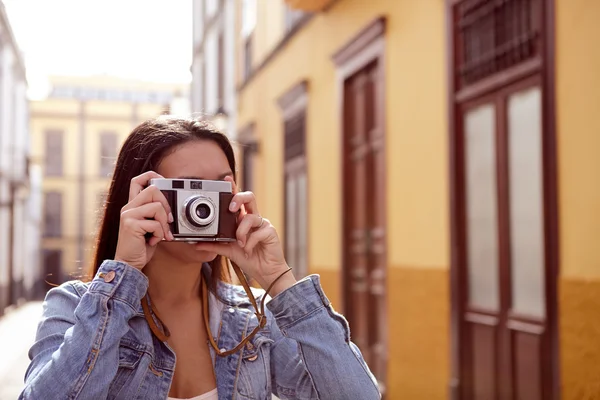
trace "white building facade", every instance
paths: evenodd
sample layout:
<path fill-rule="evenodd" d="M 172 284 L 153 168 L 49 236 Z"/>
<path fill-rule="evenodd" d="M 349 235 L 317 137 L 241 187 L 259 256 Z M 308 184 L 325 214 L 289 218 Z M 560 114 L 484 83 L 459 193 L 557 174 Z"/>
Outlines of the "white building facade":
<path fill-rule="evenodd" d="M 29 110 L 27 96 L 27 86 L 25 66 L 5 11 L 4 4 L 0 1 L 0 316 L 10 306 L 36 295 L 36 284 L 41 280 L 39 266 L 40 248 L 41 170 L 30 162 Z"/>
<path fill-rule="evenodd" d="M 233 141 L 236 137 L 236 115 L 237 103 L 235 83 L 235 72 L 236 64 L 235 60 L 236 20 L 236 0 L 193 0 L 193 39 L 192 82 L 190 102 L 192 114 L 196 117 L 203 117 L 214 121 L 218 128 L 227 133 Z"/>

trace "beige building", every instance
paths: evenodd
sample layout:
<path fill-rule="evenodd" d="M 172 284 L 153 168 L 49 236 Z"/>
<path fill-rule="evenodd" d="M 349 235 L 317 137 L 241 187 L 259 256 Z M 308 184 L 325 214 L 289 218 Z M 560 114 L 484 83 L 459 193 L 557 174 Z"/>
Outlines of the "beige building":
<path fill-rule="evenodd" d="M 30 102 L 33 156 L 41 163 L 43 175 L 42 226 L 42 279 L 52 284 L 59 284 L 71 278 L 87 273 L 90 264 L 99 215 L 119 148 L 133 128 L 142 121 L 170 111 L 176 104 L 179 108 L 187 99 L 187 85 L 158 84 L 132 81 L 103 76 L 95 77 L 55 77 L 51 79 L 51 90 L 46 99 Z M 184 107 L 179 113 L 188 112 Z"/>
<path fill-rule="evenodd" d="M 27 86 L 25 66 L 7 14 L 4 7 L 4 2 L 0 1 L 0 317 L 6 308 L 34 295 L 34 281 L 32 277 L 37 275 L 39 247 L 38 239 L 39 225 L 39 204 L 40 178 L 37 167 L 30 165 L 30 138 L 28 124 L 28 105 L 26 96 Z"/>

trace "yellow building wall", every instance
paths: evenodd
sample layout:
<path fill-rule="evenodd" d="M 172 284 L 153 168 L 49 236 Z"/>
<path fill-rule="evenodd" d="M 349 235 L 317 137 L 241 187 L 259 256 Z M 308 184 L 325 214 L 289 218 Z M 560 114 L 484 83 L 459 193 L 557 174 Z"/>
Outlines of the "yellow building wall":
<path fill-rule="evenodd" d="M 85 159 L 86 181 L 84 191 L 84 232 L 87 236 L 84 252 L 86 269 L 90 267 L 93 260 L 96 236 L 99 230 L 99 224 L 102 211 L 99 201 L 101 194 L 106 194 L 110 184 L 110 177 L 100 175 L 101 155 L 101 133 L 110 132 L 117 134 L 117 142 L 114 151 L 115 156 L 110 162 L 114 167 L 120 147 L 133 128 L 132 119 L 134 107 L 128 102 L 117 102 L 103 103 L 98 101 L 86 105 L 86 113 L 85 128 L 87 135 L 85 147 L 87 154 L 91 155 Z"/>
<path fill-rule="evenodd" d="M 252 61 L 254 66 L 261 62 L 269 54 L 279 41 L 280 35 L 284 28 L 284 21 L 283 17 L 285 10 L 283 0 L 257 0 L 256 4 L 257 24 L 254 32 L 255 44 Z"/>
<path fill-rule="evenodd" d="M 308 79 L 307 146 L 309 185 L 309 272 L 320 274 L 325 291 L 337 308 L 341 309 L 340 285 L 341 253 L 341 191 L 340 124 L 338 110 L 336 72 L 331 56 L 379 15 L 387 15 L 386 48 L 386 118 L 388 247 L 388 306 L 394 310 L 389 313 L 389 347 L 388 390 L 389 398 L 446 399 L 449 374 L 449 319 L 448 270 L 449 261 L 446 100 L 445 83 L 444 1 L 382 0 L 343 0 L 335 3 L 331 9 L 314 17 L 263 70 L 258 73 L 239 94 L 239 128 L 254 121 L 261 148 L 255 166 L 255 187 L 262 213 L 270 218 L 283 238 L 282 167 L 283 123 L 276 99 L 303 79 Z"/>
<path fill-rule="evenodd" d="M 64 211 L 62 215 L 62 238 L 42 238 L 42 245 L 44 249 L 62 249 L 62 263 L 63 277 L 49 276 L 43 277 L 48 283 L 58 285 L 69 279 L 71 275 L 76 272 L 77 249 L 77 216 L 65 210 L 77 210 L 77 183 L 76 179 L 78 166 L 76 158 L 68 155 L 78 154 L 79 150 L 77 146 L 80 127 L 77 118 L 80 107 L 78 102 L 66 100 L 41 102 L 37 101 L 30 102 L 30 113 L 32 117 L 30 123 L 30 128 L 32 136 L 32 161 L 42 165 L 42 173 L 46 175 L 43 169 L 45 156 L 45 131 L 50 130 L 56 130 L 63 131 L 63 176 L 57 177 L 44 177 L 43 186 L 43 192 L 57 191 L 62 193 L 62 206 Z"/>
<path fill-rule="evenodd" d="M 600 156 L 600 116 L 597 109 L 600 104 L 600 48 L 589 44 L 600 37 L 600 3 L 581 0 L 556 0 L 556 92 L 559 193 L 560 239 L 559 322 L 562 398 L 567 400 L 600 398 L 600 319 L 598 315 L 600 308 L 600 229 Z"/>

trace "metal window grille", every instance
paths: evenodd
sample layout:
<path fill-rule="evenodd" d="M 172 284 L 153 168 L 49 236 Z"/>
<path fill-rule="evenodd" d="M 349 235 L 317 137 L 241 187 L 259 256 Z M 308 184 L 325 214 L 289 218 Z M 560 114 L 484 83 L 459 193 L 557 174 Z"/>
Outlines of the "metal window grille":
<path fill-rule="evenodd" d="M 459 86 L 466 86 L 516 65 L 539 54 L 540 22 L 540 0 L 465 0 L 455 7 L 456 58 Z"/>

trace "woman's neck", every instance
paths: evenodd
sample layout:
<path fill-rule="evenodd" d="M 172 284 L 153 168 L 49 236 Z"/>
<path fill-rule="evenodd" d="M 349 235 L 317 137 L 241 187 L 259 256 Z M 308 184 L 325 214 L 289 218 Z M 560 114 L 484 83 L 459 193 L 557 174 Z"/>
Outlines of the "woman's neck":
<path fill-rule="evenodd" d="M 163 304 L 167 306 L 176 306 L 194 301 L 200 300 L 201 267 L 198 263 L 182 264 L 180 260 L 175 260 L 167 254 L 156 251 L 151 261 L 146 266 L 143 271 L 149 279 L 149 285 L 148 292 L 153 302 Z"/>

